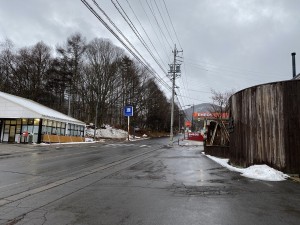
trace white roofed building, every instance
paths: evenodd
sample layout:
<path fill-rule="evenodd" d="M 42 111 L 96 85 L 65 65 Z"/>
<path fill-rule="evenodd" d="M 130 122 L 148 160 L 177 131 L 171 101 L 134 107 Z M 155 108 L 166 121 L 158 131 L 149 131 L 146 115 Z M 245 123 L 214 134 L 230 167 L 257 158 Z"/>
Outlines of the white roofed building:
<path fill-rule="evenodd" d="M 21 143 L 25 143 L 32 142 L 36 143 L 47 142 L 60 142 L 83 141 L 85 127 L 85 123 L 52 109 L 31 100 L 20 97 L 2 92 L 0 92 L 0 142 Z"/>

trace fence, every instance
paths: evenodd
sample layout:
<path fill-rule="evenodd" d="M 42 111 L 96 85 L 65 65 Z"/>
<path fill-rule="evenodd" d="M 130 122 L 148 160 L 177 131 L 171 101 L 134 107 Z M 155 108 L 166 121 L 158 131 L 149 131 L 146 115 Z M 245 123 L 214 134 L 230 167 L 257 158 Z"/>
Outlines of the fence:
<path fill-rule="evenodd" d="M 261 85 L 249 88 L 236 93 L 230 99 L 230 141 L 230 159 L 231 163 L 243 166 L 249 166 L 255 164 L 267 164 L 282 171 L 289 173 L 296 173 L 300 174 L 300 139 L 299 135 L 300 127 L 300 80 L 292 80 Z"/>

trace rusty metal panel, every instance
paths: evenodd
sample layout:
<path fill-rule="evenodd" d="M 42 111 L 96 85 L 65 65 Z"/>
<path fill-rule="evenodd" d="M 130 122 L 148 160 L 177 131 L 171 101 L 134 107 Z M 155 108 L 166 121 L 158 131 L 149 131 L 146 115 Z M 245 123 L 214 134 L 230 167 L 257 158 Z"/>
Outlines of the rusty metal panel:
<path fill-rule="evenodd" d="M 266 84 L 253 87 L 238 92 L 231 97 L 230 102 L 230 116 L 233 124 L 230 135 L 230 162 L 243 166 L 249 166 L 255 164 L 267 164 L 280 170 L 295 173 L 300 173 L 300 138 L 297 136 L 300 129 L 300 81 L 289 81 Z"/>

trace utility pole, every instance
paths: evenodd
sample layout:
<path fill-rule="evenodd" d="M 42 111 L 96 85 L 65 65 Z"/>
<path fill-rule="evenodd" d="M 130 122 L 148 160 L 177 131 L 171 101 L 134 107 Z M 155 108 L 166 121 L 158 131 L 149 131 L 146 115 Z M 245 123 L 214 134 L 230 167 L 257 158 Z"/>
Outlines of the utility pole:
<path fill-rule="evenodd" d="M 172 51 L 174 55 L 174 59 L 173 64 L 170 64 L 170 69 L 169 73 L 171 74 L 172 78 L 171 77 L 172 83 L 172 92 L 171 109 L 171 116 L 170 133 L 170 141 L 169 145 L 173 146 L 173 140 L 174 136 L 173 132 L 174 118 L 174 106 L 175 88 L 175 80 L 180 74 L 180 64 L 177 64 L 177 58 L 176 58 L 178 53 L 183 51 L 178 51 L 175 44 L 174 51 Z"/>
<path fill-rule="evenodd" d="M 179 116 L 178 120 L 179 126 L 178 124 L 179 130 L 180 135 L 181 133 L 181 129 L 180 122 L 180 118 L 181 114 L 180 113 L 180 108 L 178 112 Z"/>
<path fill-rule="evenodd" d="M 96 92 L 97 97 L 96 108 L 95 113 L 95 117 L 94 132 L 94 141 L 96 141 L 96 137 L 97 123 L 98 112 L 99 104 L 99 84 L 97 80 L 97 94 Z"/>

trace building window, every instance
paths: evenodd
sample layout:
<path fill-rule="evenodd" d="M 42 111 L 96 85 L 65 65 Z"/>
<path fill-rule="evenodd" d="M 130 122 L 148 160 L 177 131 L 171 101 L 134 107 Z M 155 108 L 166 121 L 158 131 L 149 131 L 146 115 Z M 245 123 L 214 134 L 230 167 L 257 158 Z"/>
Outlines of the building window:
<path fill-rule="evenodd" d="M 34 119 L 34 124 L 35 126 L 39 126 L 40 119 Z"/>
<path fill-rule="evenodd" d="M 28 126 L 27 125 L 23 125 L 22 128 L 22 133 L 26 131 L 28 131 Z"/>
<path fill-rule="evenodd" d="M 5 125 L 4 133 L 9 133 L 9 128 L 10 126 L 9 125 Z"/>
<path fill-rule="evenodd" d="M 28 130 L 27 128 L 28 133 L 33 133 L 33 126 L 32 125 L 28 125 Z"/>
<path fill-rule="evenodd" d="M 39 126 L 34 126 L 33 128 L 33 132 L 34 134 L 38 134 Z"/>
<path fill-rule="evenodd" d="M 48 120 L 47 119 L 43 119 L 42 125 L 44 126 L 48 126 L 47 125 Z"/>
<path fill-rule="evenodd" d="M 28 124 L 29 125 L 33 125 L 34 123 L 34 119 L 28 119 L 27 125 Z"/>
<path fill-rule="evenodd" d="M 52 128 L 52 127 L 47 126 L 46 132 L 48 133 L 46 134 L 51 134 Z"/>
<path fill-rule="evenodd" d="M 42 134 L 45 134 L 46 132 L 46 126 L 43 125 L 42 128 Z"/>
<path fill-rule="evenodd" d="M 16 127 L 16 134 L 21 134 L 21 125 L 18 124 Z"/>

